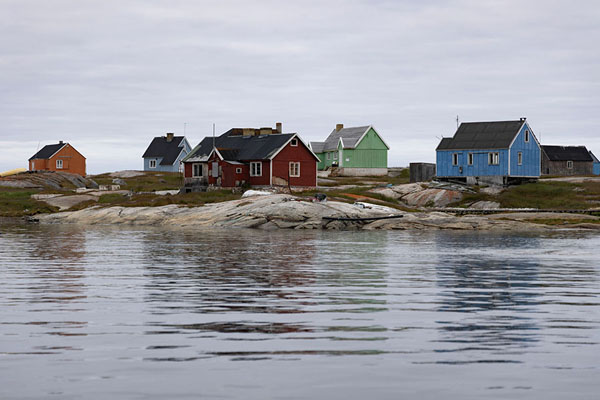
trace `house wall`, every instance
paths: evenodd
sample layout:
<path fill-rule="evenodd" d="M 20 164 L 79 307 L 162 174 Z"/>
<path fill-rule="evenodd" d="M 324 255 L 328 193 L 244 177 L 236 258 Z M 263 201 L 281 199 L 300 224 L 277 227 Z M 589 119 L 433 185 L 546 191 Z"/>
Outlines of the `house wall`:
<path fill-rule="evenodd" d="M 594 163 L 593 166 L 593 174 L 596 175 L 600 175 L 600 163 Z"/>
<path fill-rule="evenodd" d="M 456 177 L 479 176 L 508 176 L 508 150 L 488 149 L 486 150 L 438 150 L 436 156 L 437 177 Z M 499 152 L 499 165 L 488 165 L 489 152 Z M 458 165 L 452 165 L 452 154 L 458 153 Z M 473 153 L 473 165 L 468 165 L 468 153 Z"/>
<path fill-rule="evenodd" d="M 30 170 L 39 170 L 58 171 L 81 175 L 82 176 L 86 176 L 86 159 L 75 149 L 69 144 L 65 146 L 49 159 L 36 159 L 30 161 Z M 63 166 L 60 170 L 56 168 L 56 161 L 59 159 L 63 161 Z"/>
<path fill-rule="evenodd" d="M 365 135 L 355 149 L 343 149 L 341 153 L 340 166 L 347 168 L 387 168 L 387 160 L 388 150 L 385 144 L 373 129 L 371 128 Z"/>
<path fill-rule="evenodd" d="M 317 183 L 316 179 L 317 175 L 317 162 L 308 149 L 300 140 L 297 146 L 292 147 L 289 143 L 272 159 L 273 171 L 273 184 L 279 183 L 284 184 L 288 182 L 292 186 L 316 187 Z M 289 177 L 289 162 L 300 162 L 300 177 Z"/>
<path fill-rule="evenodd" d="M 271 184 L 270 173 L 271 173 L 270 168 L 270 161 L 254 160 L 252 161 L 262 162 L 262 175 L 257 177 L 253 176 L 249 176 L 249 181 L 250 185 L 255 186 L 267 186 Z M 250 161 L 248 161 L 248 169 L 250 165 Z"/>
<path fill-rule="evenodd" d="M 543 153 L 541 167 L 543 175 L 569 176 L 582 175 L 590 175 L 594 174 L 594 166 L 592 161 L 573 161 L 573 168 L 569 169 L 567 166 L 567 161 L 550 161 L 547 156 Z"/>
<path fill-rule="evenodd" d="M 323 170 L 328 168 L 332 166 L 333 162 L 337 162 L 339 166 L 339 157 L 338 156 L 339 152 L 340 151 L 336 150 L 334 151 L 330 151 L 322 153 L 322 159 L 320 155 L 319 158 L 322 160 Z M 334 159 L 334 155 L 338 158 Z M 329 155 L 329 158 L 326 157 Z"/>
<path fill-rule="evenodd" d="M 315 153 L 319 159 L 318 166 L 317 165 L 318 170 L 324 170 L 325 168 L 325 162 L 326 154 L 324 153 Z"/>
<path fill-rule="evenodd" d="M 539 144 L 536 140 L 531 129 L 527 123 L 525 123 L 510 147 L 510 163 L 509 176 L 516 177 L 539 177 L 541 170 L 540 164 L 541 156 L 541 150 Z M 522 165 L 518 165 L 518 153 L 522 152 Z M 527 129 L 530 133 L 528 142 L 525 142 L 525 132 Z"/>

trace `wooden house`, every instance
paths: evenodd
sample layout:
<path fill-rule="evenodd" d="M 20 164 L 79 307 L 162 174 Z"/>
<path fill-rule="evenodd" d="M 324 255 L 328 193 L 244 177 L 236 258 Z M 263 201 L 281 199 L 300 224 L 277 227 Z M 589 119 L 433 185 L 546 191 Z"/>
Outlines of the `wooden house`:
<path fill-rule="evenodd" d="M 71 144 L 62 142 L 45 146 L 29 159 L 29 171 L 39 171 L 43 170 L 50 171 L 58 171 L 76 174 L 82 176 L 86 176 L 86 158 L 74 148 Z"/>
<path fill-rule="evenodd" d="M 143 155 L 144 171 L 179 172 L 180 172 L 181 162 L 184 157 L 190 152 L 191 148 L 187 140 L 184 136 L 176 136 L 172 133 L 167 133 L 166 136 L 159 137 L 155 137 L 150 144 Z"/>
<path fill-rule="evenodd" d="M 438 179 L 463 181 L 472 184 L 484 183 L 489 184 L 505 185 L 514 182 L 536 179 L 540 177 L 540 145 L 531 128 L 525 118 L 512 121 L 470 122 L 461 124 L 452 138 L 443 138 L 436 149 L 436 174 Z"/>
<path fill-rule="evenodd" d="M 593 160 L 593 174 L 596 175 L 600 175 L 600 160 L 590 151 L 589 153 Z"/>
<path fill-rule="evenodd" d="M 185 190 L 190 191 L 209 185 L 224 187 L 233 187 L 245 185 L 254 186 L 278 186 L 315 187 L 317 183 L 317 168 L 318 158 L 296 133 L 281 133 L 281 123 L 277 123 L 277 129 L 267 128 L 233 128 L 217 137 L 206 137 L 183 159 Z"/>
<path fill-rule="evenodd" d="M 310 147 L 319 158 L 319 170 L 323 170 L 337 168 L 337 174 L 343 176 L 369 176 L 386 175 L 388 171 L 388 155 L 389 147 L 373 126 L 365 126 L 344 128 L 343 124 L 338 124 L 324 142 L 311 142 Z"/>
<path fill-rule="evenodd" d="M 580 175 L 592 175 L 594 167 L 594 160 L 585 146 L 568 146 L 542 145 L 541 169 L 543 175 L 569 176 Z"/>

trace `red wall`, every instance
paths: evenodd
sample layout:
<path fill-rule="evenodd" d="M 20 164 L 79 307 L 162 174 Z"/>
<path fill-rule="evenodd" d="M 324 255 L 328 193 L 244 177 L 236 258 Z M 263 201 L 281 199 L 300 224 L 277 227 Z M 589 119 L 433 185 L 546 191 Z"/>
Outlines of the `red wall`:
<path fill-rule="evenodd" d="M 299 139 L 297 147 L 293 147 L 288 143 L 273 160 L 273 176 L 279 177 L 287 181 L 289 179 L 291 186 L 308 186 L 312 187 L 316 186 L 317 166 L 317 161 L 308 149 L 303 144 Z M 289 163 L 292 162 L 300 162 L 300 177 L 289 177 Z"/>
<path fill-rule="evenodd" d="M 267 186 L 271 184 L 270 175 L 270 161 L 262 161 L 262 176 L 249 176 L 249 181 L 251 185 L 262 186 Z M 247 162 L 249 168 L 251 162 Z M 260 159 L 255 161 L 261 161 Z"/>
<path fill-rule="evenodd" d="M 189 178 L 193 177 L 192 176 L 192 163 L 190 162 L 184 162 L 184 177 Z"/>

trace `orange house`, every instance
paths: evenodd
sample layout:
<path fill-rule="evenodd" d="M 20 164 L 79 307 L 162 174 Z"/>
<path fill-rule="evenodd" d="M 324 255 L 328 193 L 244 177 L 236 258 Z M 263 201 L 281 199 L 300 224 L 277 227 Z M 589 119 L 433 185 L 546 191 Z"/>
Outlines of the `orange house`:
<path fill-rule="evenodd" d="M 52 171 L 59 171 L 86 176 L 86 158 L 68 143 L 64 143 L 61 140 L 58 144 L 46 145 L 33 156 L 29 160 L 29 171 L 36 171 L 43 170 Z"/>

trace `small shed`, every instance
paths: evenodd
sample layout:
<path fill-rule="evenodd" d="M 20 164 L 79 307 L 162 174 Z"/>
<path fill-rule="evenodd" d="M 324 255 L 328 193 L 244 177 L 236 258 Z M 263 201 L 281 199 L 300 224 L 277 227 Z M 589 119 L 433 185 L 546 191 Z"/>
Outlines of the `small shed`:
<path fill-rule="evenodd" d="M 70 144 L 60 141 L 56 144 L 46 145 L 29 159 L 29 171 L 38 171 L 42 170 L 49 171 L 57 171 L 75 174 L 82 176 L 86 176 L 86 158 L 80 153 Z"/>
<path fill-rule="evenodd" d="M 589 153 L 593 160 L 593 174 L 596 175 L 600 175 L 600 162 L 596 156 L 590 151 L 589 152 Z"/>
<path fill-rule="evenodd" d="M 436 165 L 432 163 L 410 163 L 409 167 L 410 179 L 410 183 L 429 181 L 435 177 L 436 173 Z"/>
<path fill-rule="evenodd" d="M 580 175 L 589 175 L 593 174 L 594 160 L 585 146 L 567 146 L 543 145 L 542 150 L 541 169 L 543 175 L 569 176 Z"/>

